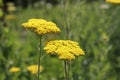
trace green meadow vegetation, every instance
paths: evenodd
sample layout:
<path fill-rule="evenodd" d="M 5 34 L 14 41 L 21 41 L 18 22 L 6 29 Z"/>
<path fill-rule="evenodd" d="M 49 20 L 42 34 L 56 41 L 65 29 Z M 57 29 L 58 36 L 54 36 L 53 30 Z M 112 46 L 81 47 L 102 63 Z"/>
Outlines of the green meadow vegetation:
<path fill-rule="evenodd" d="M 120 31 L 120 4 L 107 3 L 104 0 L 92 1 L 91 2 L 83 0 L 66 0 L 65 5 L 62 1 L 64 0 L 53 0 L 59 2 L 55 5 L 50 4 L 52 3 L 38 2 L 40 1 L 33 3 L 29 4 L 26 8 L 21 5 L 15 6 L 11 3 L 7 3 L 8 8 L 6 12 L 2 11 L 2 8 L 0 11 L 0 18 L 1 16 L 0 25 L 0 80 L 37 80 L 37 74 L 33 74 L 29 71 L 27 67 L 31 65 L 37 65 L 38 63 L 39 50 L 38 52 L 39 44 L 39 40 L 37 35 L 33 32 L 23 27 L 22 24 L 30 19 L 45 19 L 45 20 L 54 22 L 60 29 L 62 31 L 59 33 L 52 33 L 44 35 L 42 39 L 42 44 L 40 44 L 44 47 L 46 45 L 47 41 L 54 40 L 66 40 L 66 39 L 78 42 L 80 47 L 84 50 L 85 54 L 84 56 L 79 56 L 77 57 L 73 60 L 69 61 L 68 66 L 69 64 L 69 80 L 120 80 L 120 70 L 119 72 L 120 66 L 120 35 L 119 37 Z M 59 59 L 54 55 L 48 55 L 44 49 L 42 52 L 44 54 L 41 59 L 41 65 L 42 69 L 40 72 L 40 78 L 39 80 L 65 80 L 64 67 L 63 60 Z M 10 69 L 13 67 L 17 67 L 21 70 L 19 70 L 15 72 L 11 72 Z"/>

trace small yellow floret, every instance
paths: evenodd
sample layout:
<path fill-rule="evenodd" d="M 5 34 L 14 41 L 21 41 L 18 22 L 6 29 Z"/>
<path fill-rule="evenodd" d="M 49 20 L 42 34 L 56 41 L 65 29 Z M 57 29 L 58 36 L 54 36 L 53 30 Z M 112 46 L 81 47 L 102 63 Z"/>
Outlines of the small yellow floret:
<path fill-rule="evenodd" d="M 14 67 L 10 68 L 9 72 L 13 73 L 21 71 L 19 70 L 21 69 L 17 67 Z"/>
<path fill-rule="evenodd" d="M 31 74 L 36 74 L 38 71 L 38 65 L 32 65 L 27 67 L 27 68 L 29 72 L 30 70 Z M 40 66 L 40 72 L 44 69 L 42 68 L 44 67 Z"/>
<path fill-rule="evenodd" d="M 75 59 L 75 56 L 74 55 L 69 53 L 64 53 L 66 54 L 59 55 L 59 59 L 67 60 L 71 60 Z"/>

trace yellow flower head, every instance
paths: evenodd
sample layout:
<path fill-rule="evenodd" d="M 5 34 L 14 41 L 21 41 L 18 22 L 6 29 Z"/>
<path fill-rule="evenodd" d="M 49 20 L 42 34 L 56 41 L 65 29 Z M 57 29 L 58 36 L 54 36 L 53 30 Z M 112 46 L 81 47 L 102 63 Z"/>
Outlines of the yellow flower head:
<path fill-rule="evenodd" d="M 27 69 L 27 70 L 31 72 L 31 74 L 36 74 L 38 71 L 38 65 L 30 65 L 32 66 L 28 66 Z M 41 65 L 40 68 L 40 72 L 43 71 L 43 67 Z"/>
<path fill-rule="evenodd" d="M 30 29 L 31 29 L 38 34 L 41 35 L 48 33 L 54 32 L 52 33 L 60 32 L 60 30 L 55 23 L 47 21 L 43 19 L 29 19 L 28 22 L 22 24 L 25 28 Z"/>
<path fill-rule="evenodd" d="M 13 73 L 21 71 L 19 70 L 21 69 L 17 67 L 14 67 L 10 68 L 9 72 Z"/>
<path fill-rule="evenodd" d="M 46 46 L 45 48 L 44 46 L 44 50 L 49 54 L 53 54 L 59 56 L 59 59 L 70 60 L 75 59 L 75 56 L 85 55 L 84 51 L 80 48 L 78 43 L 70 40 L 56 40 L 52 41 L 49 41 Z"/>
<path fill-rule="evenodd" d="M 108 2 L 113 3 L 120 4 L 120 0 L 105 0 Z"/>

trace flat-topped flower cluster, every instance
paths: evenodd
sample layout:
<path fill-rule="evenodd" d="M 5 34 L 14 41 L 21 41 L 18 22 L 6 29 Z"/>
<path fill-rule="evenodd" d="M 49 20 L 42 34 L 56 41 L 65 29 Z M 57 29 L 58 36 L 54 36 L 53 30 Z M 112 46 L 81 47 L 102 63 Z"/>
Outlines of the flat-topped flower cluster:
<path fill-rule="evenodd" d="M 55 23 L 48 21 L 47 21 L 43 19 L 29 19 L 28 22 L 22 24 L 25 28 L 30 29 L 37 33 L 38 35 L 42 35 L 48 33 L 53 33 L 60 32 L 60 30 Z"/>
<path fill-rule="evenodd" d="M 60 59 L 67 60 L 71 60 L 75 59 L 75 56 L 78 56 L 85 55 L 84 51 L 80 48 L 78 43 L 70 40 L 52 40 L 54 41 L 49 41 L 46 46 L 45 48 L 44 46 L 44 50 L 49 54 L 57 55 L 59 58 Z"/>

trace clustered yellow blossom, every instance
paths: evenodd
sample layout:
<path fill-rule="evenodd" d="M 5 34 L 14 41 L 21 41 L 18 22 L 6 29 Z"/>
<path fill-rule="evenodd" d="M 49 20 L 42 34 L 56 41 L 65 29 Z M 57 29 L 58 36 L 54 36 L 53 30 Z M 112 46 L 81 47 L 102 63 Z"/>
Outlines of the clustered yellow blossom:
<path fill-rule="evenodd" d="M 31 74 L 36 74 L 38 71 L 38 65 L 30 65 L 32 66 L 28 66 L 27 69 L 27 70 L 31 72 Z M 42 68 L 44 67 L 40 66 L 40 72 L 44 69 Z"/>
<path fill-rule="evenodd" d="M 67 60 L 71 60 L 75 59 L 76 56 L 85 55 L 84 51 L 80 48 L 78 43 L 70 40 L 52 40 L 54 41 L 49 41 L 45 47 L 44 46 L 44 50 L 49 54 L 56 55 L 60 58 L 59 59 Z"/>
<path fill-rule="evenodd" d="M 37 33 L 37 34 L 42 35 L 47 33 L 51 33 L 52 32 L 53 33 L 60 32 L 60 30 L 55 23 L 48 21 L 47 21 L 43 19 L 29 19 L 28 22 L 22 24 L 25 28 L 30 29 Z"/>
<path fill-rule="evenodd" d="M 105 0 L 108 2 L 113 3 L 120 4 L 120 0 Z"/>
<path fill-rule="evenodd" d="M 13 73 L 18 72 L 21 70 L 19 67 L 13 67 L 11 68 L 10 68 L 9 72 Z"/>

